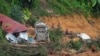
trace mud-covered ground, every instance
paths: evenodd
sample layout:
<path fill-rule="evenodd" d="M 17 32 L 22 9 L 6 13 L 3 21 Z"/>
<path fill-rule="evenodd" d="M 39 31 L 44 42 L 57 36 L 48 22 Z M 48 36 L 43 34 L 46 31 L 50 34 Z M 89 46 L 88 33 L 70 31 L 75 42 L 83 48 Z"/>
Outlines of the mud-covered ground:
<path fill-rule="evenodd" d="M 80 15 L 76 15 L 70 16 L 71 15 L 67 16 L 56 16 L 42 17 L 41 20 L 45 22 L 49 27 L 49 29 L 53 26 L 56 28 L 58 25 L 59 24 L 62 30 L 62 31 L 66 31 L 67 28 L 69 31 L 75 32 L 73 33 L 82 32 L 87 33 L 92 39 L 96 39 L 97 38 L 95 37 L 100 38 L 100 30 L 99 32 L 100 28 L 100 18 L 95 18 L 91 17 L 85 18 L 84 16 Z M 71 53 L 66 51 L 62 51 L 58 52 L 51 51 L 51 53 L 48 53 L 48 56 L 100 56 L 100 51 L 93 52 L 90 50 L 87 51 L 79 53 L 75 54 L 77 53 Z M 67 37 L 65 37 L 62 39 L 63 43 L 66 42 L 70 41 L 69 40 L 69 38 Z M 76 38 L 73 40 L 78 40 Z M 31 27 L 30 29 L 32 29 Z"/>
<path fill-rule="evenodd" d="M 73 54 L 63 51 L 62 51 L 58 54 L 54 53 L 52 54 L 48 54 L 48 56 L 100 56 L 100 51 L 94 52 L 90 51 L 86 51 L 81 53 L 75 54 L 77 53 L 71 53 Z"/>

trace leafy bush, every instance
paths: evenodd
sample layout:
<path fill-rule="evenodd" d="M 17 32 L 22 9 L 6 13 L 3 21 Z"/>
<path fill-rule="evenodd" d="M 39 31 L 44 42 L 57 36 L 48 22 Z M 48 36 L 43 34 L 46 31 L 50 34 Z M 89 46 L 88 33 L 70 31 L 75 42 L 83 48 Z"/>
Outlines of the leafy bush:
<path fill-rule="evenodd" d="M 35 24 L 37 20 L 38 22 L 38 18 L 34 17 L 36 18 L 31 17 L 30 19 L 26 21 L 27 24 L 32 26 L 35 27 Z"/>
<path fill-rule="evenodd" d="M 59 40 L 60 40 L 63 35 L 63 33 L 61 29 L 59 28 L 54 28 L 56 29 L 49 30 L 49 35 L 51 42 L 49 44 L 48 49 L 50 49 L 52 51 L 60 51 L 62 49 L 62 45 Z"/>
<path fill-rule="evenodd" d="M 25 8 L 23 11 L 24 15 L 23 15 L 26 22 L 29 18 L 30 20 L 31 14 L 31 13 L 28 8 Z"/>
<path fill-rule="evenodd" d="M 61 29 L 57 28 L 55 29 L 53 29 L 49 31 L 49 36 L 51 41 L 55 42 L 60 40 L 63 35 L 63 33 Z"/>
<path fill-rule="evenodd" d="M 81 48 L 82 44 L 82 42 L 80 41 L 75 41 L 77 42 L 71 41 L 65 45 L 67 46 L 65 47 L 72 49 L 79 50 Z"/>
<path fill-rule="evenodd" d="M 0 13 L 2 13 L 8 15 L 9 15 L 10 11 L 10 7 L 11 8 L 8 3 L 4 0 L 0 0 Z"/>
<path fill-rule="evenodd" d="M 12 5 L 12 8 L 10 13 L 10 17 L 15 20 L 21 22 L 23 19 L 23 14 L 21 10 L 21 7 L 18 5 Z"/>
<path fill-rule="evenodd" d="M 93 16 L 98 17 L 100 17 L 100 2 L 96 2 L 95 6 L 92 7 L 91 11 Z"/>
<path fill-rule="evenodd" d="M 90 49 L 92 45 L 95 46 L 96 49 L 99 50 L 100 50 L 100 39 L 98 38 L 97 40 L 93 40 L 91 43 L 87 45 Z"/>
<path fill-rule="evenodd" d="M 40 6 L 40 0 L 33 0 L 32 2 L 33 8 L 39 8 Z"/>

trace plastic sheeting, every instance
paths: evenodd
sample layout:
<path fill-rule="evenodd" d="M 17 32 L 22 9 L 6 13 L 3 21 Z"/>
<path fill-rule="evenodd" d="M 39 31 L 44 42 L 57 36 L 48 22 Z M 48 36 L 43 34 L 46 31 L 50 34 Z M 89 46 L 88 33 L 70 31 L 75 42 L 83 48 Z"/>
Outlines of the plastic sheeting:
<path fill-rule="evenodd" d="M 17 39 L 13 34 L 9 33 L 6 35 L 7 40 L 8 40 L 12 43 L 18 43 Z"/>
<path fill-rule="evenodd" d="M 27 32 L 21 32 L 19 35 L 19 37 L 23 39 L 28 40 L 28 36 Z"/>
<path fill-rule="evenodd" d="M 79 36 L 82 40 L 86 40 L 91 39 L 90 36 L 85 33 L 81 33 L 76 36 Z"/>

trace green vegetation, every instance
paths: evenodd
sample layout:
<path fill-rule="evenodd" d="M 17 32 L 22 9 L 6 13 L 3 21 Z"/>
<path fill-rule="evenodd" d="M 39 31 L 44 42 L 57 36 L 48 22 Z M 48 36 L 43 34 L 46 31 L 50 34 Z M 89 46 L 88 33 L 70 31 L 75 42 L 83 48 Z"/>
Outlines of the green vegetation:
<path fill-rule="evenodd" d="M 61 29 L 60 28 L 57 28 L 49 30 L 49 35 L 51 42 L 49 44 L 48 49 L 50 49 L 52 51 L 60 51 L 61 50 L 63 46 L 60 41 L 62 39 L 63 35 L 63 33 Z"/>
<path fill-rule="evenodd" d="M 23 14 L 21 10 L 21 7 L 17 5 L 14 5 L 14 7 L 13 5 L 10 13 L 10 17 L 17 21 L 22 22 L 23 16 Z"/>
<path fill-rule="evenodd" d="M 4 34 L 5 36 L 5 33 L 1 28 L 0 26 L 0 43 L 3 43 L 1 42 L 6 43 L 6 40 Z"/>
<path fill-rule="evenodd" d="M 51 8 L 53 8 L 54 12 L 57 14 L 61 15 L 65 15 L 74 13 L 78 13 L 79 14 L 80 13 L 86 16 L 90 15 L 94 14 L 93 15 L 97 15 L 99 18 L 100 14 L 100 1 L 98 0 L 72 0 L 74 1 L 68 0 L 48 0 L 49 5 L 50 3 Z M 95 12 L 96 13 L 94 13 L 94 12 Z"/>
<path fill-rule="evenodd" d="M 92 43 L 88 44 L 88 47 L 91 48 L 91 44 L 92 45 L 96 47 L 96 50 L 100 50 L 100 38 L 96 39 L 98 40 L 93 40 Z"/>
<path fill-rule="evenodd" d="M 51 40 L 51 41 L 55 42 L 60 40 L 63 35 L 63 33 L 61 29 L 57 28 L 55 29 L 53 29 L 49 31 L 49 36 Z"/>
<path fill-rule="evenodd" d="M 46 10 L 48 9 L 49 11 L 49 9 L 53 11 L 52 13 L 53 15 L 55 14 L 62 15 L 66 15 L 75 13 L 82 14 L 86 16 L 90 15 L 98 17 L 100 16 L 100 0 L 72 0 L 74 1 L 68 0 L 43 0 L 47 3 L 43 3 L 45 4 L 44 6 L 42 1 L 41 3 L 42 0 L 1 0 L 0 3 L 0 13 L 1 13 L 5 14 L 9 16 L 13 19 L 17 20 L 18 21 L 22 21 L 24 20 L 31 17 L 32 16 L 34 17 L 47 16 L 51 14 Z M 26 17 L 27 15 L 27 18 Z"/>
<path fill-rule="evenodd" d="M 66 48 L 78 50 L 82 47 L 82 41 L 78 41 L 74 42 L 75 41 L 71 41 L 66 44 Z"/>
<path fill-rule="evenodd" d="M 13 19 L 22 23 L 24 23 L 34 26 L 35 22 L 40 18 L 38 17 L 44 16 L 48 16 L 52 14 L 53 15 L 67 15 L 75 13 L 78 14 L 82 14 L 87 17 L 90 15 L 92 16 L 99 17 L 100 17 L 100 0 L 44 0 L 46 2 L 43 6 L 43 2 L 41 2 L 42 0 L 0 0 L 0 13 L 4 14 L 12 18 Z M 35 48 L 28 48 L 30 47 L 23 48 L 19 48 L 18 46 L 18 49 L 14 47 L 13 47 L 7 43 L 6 42 L 4 37 L 5 33 L 4 33 L 1 28 L 0 31 L 0 56 L 37 56 L 35 55 L 42 56 L 47 56 L 47 48 L 44 46 L 38 46 L 40 47 L 33 49 Z M 51 44 L 50 42 L 49 45 L 48 49 L 53 49 L 51 50 L 57 51 L 61 50 L 63 46 L 59 41 L 63 36 L 63 32 L 58 27 L 57 29 L 53 29 L 49 31 L 50 36 L 49 36 L 51 40 Z M 75 41 L 70 41 L 70 42 L 66 44 L 66 48 L 70 48 L 69 47 L 72 49 L 79 50 L 79 49 L 82 45 L 82 42 L 81 41 L 73 42 Z M 99 51 L 100 49 L 100 41 L 98 40 L 96 41 L 92 41 L 94 42 L 87 46 L 90 48 L 92 44 L 96 46 Z M 48 12 L 47 9 L 49 10 L 49 9 L 53 11 L 52 13 Z"/>
<path fill-rule="evenodd" d="M 47 48 L 45 46 L 41 45 L 37 46 L 39 47 L 26 46 L 27 47 L 14 46 L 7 44 L 0 44 L 0 56 L 47 56 Z"/>
<path fill-rule="evenodd" d="M 48 46 L 48 50 L 51 51 L 61 51 L 63 47 L 63 46 L 60 42 L 56 41 L 57 42 L 50 42 Z"/>

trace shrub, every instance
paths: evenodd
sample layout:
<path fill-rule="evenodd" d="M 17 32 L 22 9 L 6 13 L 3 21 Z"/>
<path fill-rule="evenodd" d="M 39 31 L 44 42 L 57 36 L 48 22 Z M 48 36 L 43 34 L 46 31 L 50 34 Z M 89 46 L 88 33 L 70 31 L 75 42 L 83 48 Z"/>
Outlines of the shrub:
<path fill-rule="evenodd" d="M 34 17 L 35 18 L 31 17 L 30 18 L 30 19 L 26 21 L 26 23 L 34 27 L 35 27 L 35 24 L 37 20 L 38 22 L 38 18 Z"/>
<path fill-rule="evenodd" d="M 82 44 L 82 42 L 80 41 L 75 41 L 77 42 L 71 41 L 65 45 L 67 46 L 65 47 L 72 49 L 79 50 L 81 48 Z"/>
<path fill-rule="evenodd" d="M 97 50 L 100 50 L 100 38 L 96 39 L 98 40 L 93 40 L 90 47 L 93 45 L 95 46 Z"/>
<path fill-rule="evenodd" d="M 40 6 L 40 0 L 33 0 L 32 3 L 33 8 L 39 8 Z"/>
<path fill-rule="evenodd" d="M 60 40 L 63 35 L 63 33 L 61 29 L 57 28 L 55 29 L 49 30 L 49 36 L 51 41 L 55 42 Z"/>
<path fill-rule="evenodd" d="M 8 15 L 9 15 L 11 7 L 9 5 L 5 0 L 0 0 L 0 13 L 2 13 Z"/>
<path fill-rule="evenodd" d="M 18 5 L 12 5 L 11 12 L 10 13 L 10 17 L 15 20 L 21 22 L 22 22 L 23 18 L 23 14 L 21 10 L 21 7 Z"/>
<path fill-rule="evenodd" d="M 24 16 L 24 20 L 27 21 L 29 18 L 30 20 L 31 14 L 31 13 L 28 8 L 25 8 L 23 11 L 24 15 L 22 16 Z"/>
<path fill-rule="evenodd" d="M 59 28 L 54 28 L 56 29 L 49 30 L 49 35 L 51 42 L 49 44 L 48 49 L 51 51 L 60 51 L 62 48 L 63 47 L 59 40 L 60 40 L 63 35 L 63 33 L 61 29 Z"/>

